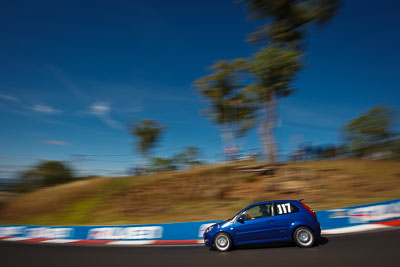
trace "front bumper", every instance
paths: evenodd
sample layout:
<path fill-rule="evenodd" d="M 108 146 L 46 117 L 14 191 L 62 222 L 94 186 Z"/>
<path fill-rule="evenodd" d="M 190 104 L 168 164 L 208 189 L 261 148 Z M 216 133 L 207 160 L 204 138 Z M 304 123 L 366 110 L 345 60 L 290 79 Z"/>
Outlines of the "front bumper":
<path fill-rule="evenodd" d="M 207 233 L 203 235 L 204 241 L 204 245 L 207 247 L 211 247 L 213 242 L 213 238 L 211 234 L 210 236 L 210 233 Z"/>

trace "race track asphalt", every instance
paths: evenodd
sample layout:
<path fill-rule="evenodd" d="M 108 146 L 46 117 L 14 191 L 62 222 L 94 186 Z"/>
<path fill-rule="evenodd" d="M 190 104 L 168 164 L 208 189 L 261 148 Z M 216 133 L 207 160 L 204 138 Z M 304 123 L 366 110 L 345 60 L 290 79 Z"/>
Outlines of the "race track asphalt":
<path fill-rule="evenodd" d="M 400 228 L 374 232 L 368 232 L 338 236 L 329 236 L 324 238 L 319 246 L 307 249 L 302 249 L 289 244 L 274 244 L 259 246 L 241 247 L 229 252 L 220 253 L 201 246 L 176 246 L 120 247 L 93 245 L 66 245 L 17 243 L 9 241 L 0 241 L 0 266 L 4 267 L 13 266 L 49 266 L 53 267 L 74 266 L 92 266 L 96 267 L 107 266 L 128 266 L 132 267 L 151 266 L 201 266 L 205 267 L 212 266 L 244 266 L 248 267 L 259 266 L 360 266 L 400 266 Z"/>

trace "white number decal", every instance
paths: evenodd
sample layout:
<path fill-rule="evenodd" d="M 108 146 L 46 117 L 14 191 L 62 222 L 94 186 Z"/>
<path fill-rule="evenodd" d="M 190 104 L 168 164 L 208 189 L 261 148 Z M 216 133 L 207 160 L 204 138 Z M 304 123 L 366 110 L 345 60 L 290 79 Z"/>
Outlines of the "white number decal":
<path fill-rule="evenodd" d="M 281 205 L 277 205 L 278 209 L 278 214 L 282 214 L 282 210 Z"/>
<path fill-rule="evenodd" d="M 287 207 L 288 214 L 289 213 L 291 212 L 291 208 L 290 203 L 288 203 L 285 204 Z"/>
<path fill-rule="evenodd" d="M 283 213 L 287 213 L 286 207 L 285 204 L 280 205 L 282 206 Z"/>
<path fill-rule="evenodd" d="M 278 204 L 277 206 L 278 210 L 278 214 L 282 214 L 291 213 L 291 208 L 290 203 L 286 203 L 284 204 Z"/>

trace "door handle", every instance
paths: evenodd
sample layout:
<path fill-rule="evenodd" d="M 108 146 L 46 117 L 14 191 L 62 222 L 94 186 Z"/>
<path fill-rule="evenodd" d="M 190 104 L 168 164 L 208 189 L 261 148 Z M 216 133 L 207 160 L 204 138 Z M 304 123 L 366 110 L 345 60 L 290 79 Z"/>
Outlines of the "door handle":
<path fill-rule="evenodd" d="M 275 222 L 272 220 L 267 220 L 268 224 L 269 223 Z"/>

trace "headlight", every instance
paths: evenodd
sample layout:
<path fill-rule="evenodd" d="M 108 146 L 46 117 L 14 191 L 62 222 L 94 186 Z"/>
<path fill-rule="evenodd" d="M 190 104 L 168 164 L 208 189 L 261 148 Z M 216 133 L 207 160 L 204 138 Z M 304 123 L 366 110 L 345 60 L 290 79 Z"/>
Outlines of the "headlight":
<path fill-rule="evenodd" d="M 205 231 L 205 233 L 206 233 L 210 232 L 213 228 L 215 226 L 211 225 L 213 226 L 209 226 Z"/>

